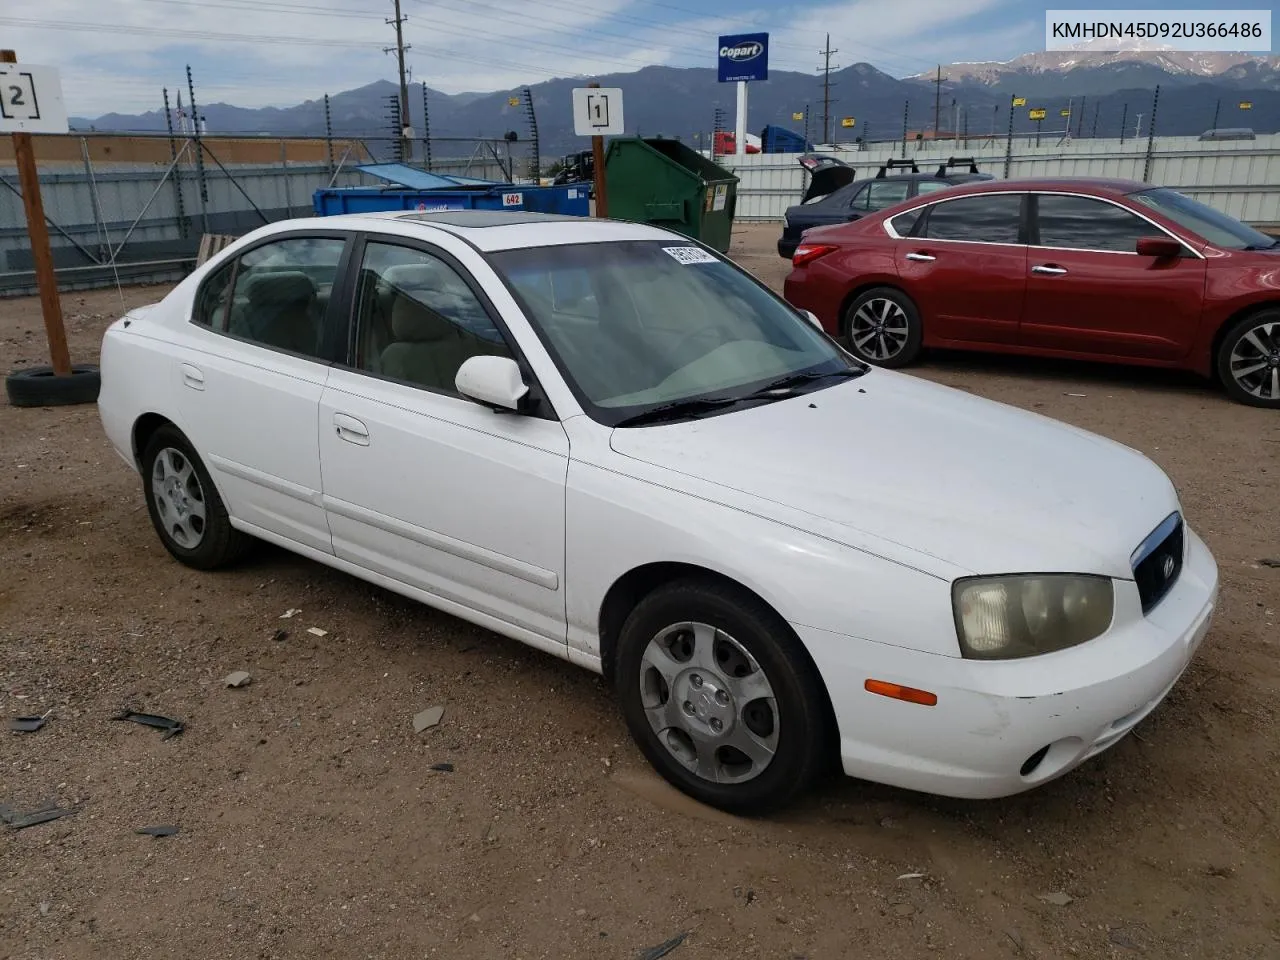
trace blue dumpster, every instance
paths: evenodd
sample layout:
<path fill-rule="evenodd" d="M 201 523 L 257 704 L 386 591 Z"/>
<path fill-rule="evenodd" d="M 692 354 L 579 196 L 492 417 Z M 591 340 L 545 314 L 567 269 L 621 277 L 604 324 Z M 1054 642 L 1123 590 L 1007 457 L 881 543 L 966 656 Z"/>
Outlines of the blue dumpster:
<path fill-rule="evenodd" d="M 313 205 L 317 216 L 400 210 L 429 211 L 464 210 L 496 210 L 525 211 L 587 217 L 589 213 L 589 191 L 586 185 L 579 184 L 548 186 L 503 183 L 462 176 L 431 173 L 398 163 L 358 165 L 355 169 L 384 181 L 384 185 L 319 189 L 314 192 Z"/>

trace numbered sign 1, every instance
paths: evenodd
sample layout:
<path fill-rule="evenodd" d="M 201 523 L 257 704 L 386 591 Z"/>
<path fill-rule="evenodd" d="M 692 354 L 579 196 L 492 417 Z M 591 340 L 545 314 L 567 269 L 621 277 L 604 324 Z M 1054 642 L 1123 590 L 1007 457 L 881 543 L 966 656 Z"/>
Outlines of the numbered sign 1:
<path fill-rule="evenodd" d="M 575 135 L 584 136 L 602 136 L 621 135 L 625 129 L 623 119 L 622 92 L 621 88 L 574 88 L 572 92 Z"/>
<path fill-rule="evenodd" d="M 67 133 L 69 128 L 66 110 L 63 102 L 59 77 L 56 68 L 16 63 L 0 63 L 0 133 Z"/>

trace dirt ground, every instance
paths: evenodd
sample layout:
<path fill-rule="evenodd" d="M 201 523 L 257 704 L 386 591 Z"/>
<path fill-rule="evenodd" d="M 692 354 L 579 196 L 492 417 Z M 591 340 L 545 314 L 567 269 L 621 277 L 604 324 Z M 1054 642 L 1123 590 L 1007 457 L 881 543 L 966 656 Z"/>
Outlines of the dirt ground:
<path fill-rule="evenodd" d="M 1024 796 L 996 802 L 953 802 L 843 779 L 823 784 L 793 810 L 767 820 L 740 820 L 700 807 L 661 785 L 630 742 L 607 687 L 594 675 L 285 552 L 265 547 L 238 568 L 211 575 L 187 570 L 168 558 L 147 521 L 137 477 L 108 449 L 94 408 L 0 409 L 0 717 L 54 712 L 38 734 L 0 734 L 0 802 L 28 811 L 49 800 L 78 808 L 76 815 L 0 836 L 0 958 L 576 958 L 629 958 L 687 931 L 672 960 L 946 956 L 954 958 L 1280 958 L 1280 753 L 1275 702 L 1280 685 L 1280 571 L 1257 561 L 1280 556 L 1280 414 L 1240 407 L 1189 376 L 973 356 L 931 356 L 918 375 L 1044 413 L 1139 447 L 1169 471 L 1223 571 L 1222 606 L 1200 656 L 1164 705 L 1115 748 L 1066 777 Z M 47 361 L 37 300 L 0 301 L 0 369 Z M 116 292 L 64 296 L 74 360 L 95 361 L 101 331 L 122 309 Z M 787 266 L 771 252 L 775 226 L 741 230 L 733 254 L 778 287 Z M 109 717 L 126 706 L 185 719 L 187 731 L 175 738 Z M 410 718 L 432 704 L 446 708 L 440 726 L 415 735 Z M 153 824 L 178 824 L 180 834 L 158 840 L 134 831 Z M 252 673 L 250 686 L 226 690 L 220 679 L 236 669 Z M 158 299 L 161 288 L 125 290 L 128 305 Z"/>

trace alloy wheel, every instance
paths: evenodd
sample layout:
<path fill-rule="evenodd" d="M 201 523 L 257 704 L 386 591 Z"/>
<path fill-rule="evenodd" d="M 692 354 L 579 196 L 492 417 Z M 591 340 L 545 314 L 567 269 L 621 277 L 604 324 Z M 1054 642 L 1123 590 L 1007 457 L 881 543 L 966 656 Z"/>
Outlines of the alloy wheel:
<path fill-rule="evenodd" d="M 1250 394 L 1264 400 L 1280 400 L 1280 322 L 1270 321 L 1258 324 L 1238 338 L 1232 350 L 1228 363 L 1230 374 L 1241 389 Z"/>
<path fill-rule="evenodd" d="M 854 347 L 866 357 L 882 361 L 891 359 L 903 350 L 907 343 L 909 335 L 909 322 L 906 314 L 898 303 L 888 298 L 873 298 L 862 303 L 854 313 L 850 321 L 849 337 Z"/>

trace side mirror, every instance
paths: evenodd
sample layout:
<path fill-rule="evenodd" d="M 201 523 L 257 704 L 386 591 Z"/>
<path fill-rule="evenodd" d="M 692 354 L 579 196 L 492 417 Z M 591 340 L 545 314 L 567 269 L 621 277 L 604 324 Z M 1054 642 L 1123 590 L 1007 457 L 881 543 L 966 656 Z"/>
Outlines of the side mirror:
<path fill-rule="evenodd" d="M 455 386 L 459 393 L 468 398 L 497 410 L 517 411 L 530 389 L 524 382 L 519 368 L 515 361 L 507 357 L 483 355 L 470 357 L 460 366 L 455 379 Z"/>
<path fill-rule="evenodd" d="M 815 314 L 808 310 L 802 310 L 801 312 L 805 319 L 820 332 L 825 332 L 820 320 Z"/>
<path fill-rule="evenodd" d="M 1159 259 L 1179 257 L 1182 252 L 1182 246 L 1178 241 L 1166 236 L 1149 236 L 1136 239 L 1136 253 L 1141 256 L 1152 257 Z"/>

